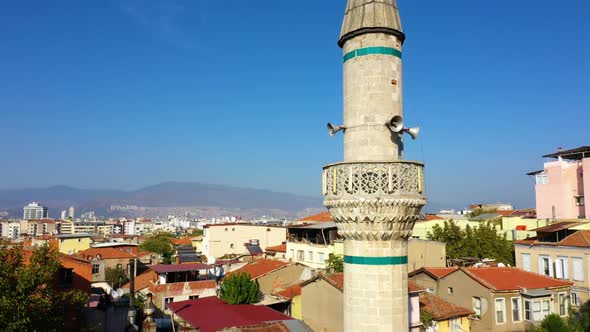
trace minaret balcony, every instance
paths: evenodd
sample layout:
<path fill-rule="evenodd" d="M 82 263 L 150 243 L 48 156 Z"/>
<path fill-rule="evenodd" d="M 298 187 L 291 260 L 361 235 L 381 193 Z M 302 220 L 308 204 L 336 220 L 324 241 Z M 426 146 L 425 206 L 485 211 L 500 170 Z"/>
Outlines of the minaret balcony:
<path fill-rule="evenodd" d="M 424 165 L 418 162 L 410 161 L 396 161 L 380 162 L 369 161 L 365 162 L 341 162 L 324 166 L 322 177 L 322 190 L 326 201 L 340 200 L 377 199 L 423 199 L 424 181 L 423 171 Z"/>

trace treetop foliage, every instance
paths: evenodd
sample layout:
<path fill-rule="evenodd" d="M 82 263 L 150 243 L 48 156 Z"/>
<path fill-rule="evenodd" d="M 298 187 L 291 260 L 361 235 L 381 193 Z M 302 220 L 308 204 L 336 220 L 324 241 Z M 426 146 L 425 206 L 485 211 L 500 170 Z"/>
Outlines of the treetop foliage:
<path fill-rule="evenodd" d="M 232 305 L 241 304 L 249 304 L 258 302 L 260 295 L 258 286 L 255 282 L 251 280 L 251 275 L 243 272 L 239 272 L 237 273 L 233 273 L 225 277 L 221 283 L 218 293 L 219 298 L 225 302 Z"/>
<path fill-rule="evenodd" d="M 513 246 L 511 242 L 507 240 L 505 234 L 500 235 L 490 223 L 482 223 L 477 227 L 470 227 L 468 224 L 463 231 L 454 221 L 445 221 L 443 227 L 435 224 L 431 232 L 428 233 L 429 239 L 446 243 L 446 249 L 447 257 L 453 259 L 462 257 L 491 258 L 506 264 L 514 264 L 513 253 Z"/>
<path fill-rule="evenodd" d="M 57 277 L 60 267 L 60 252 L 55 248 L 45 245 L 34 250 L 27 262 L 23 246 L 12 246 L 2 245 L 0 249 L 0 331 L 63 331 L 64 319 L 66 312 L 75 312 L 82 309 L 88 297 L 84 292 L 77 290 L 63 290 L 57 288 Z"/>

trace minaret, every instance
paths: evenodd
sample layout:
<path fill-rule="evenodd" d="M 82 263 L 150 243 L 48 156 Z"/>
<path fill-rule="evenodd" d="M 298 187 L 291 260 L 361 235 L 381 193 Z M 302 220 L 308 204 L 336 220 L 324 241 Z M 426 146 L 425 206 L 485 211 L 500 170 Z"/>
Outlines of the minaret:
<path fill-rule="evenodd" d="M 324 166 L 322 181 L 324 202 L 338 226 L 339 232 L 344 238 L 344 331 L 408 331 L 407 242 L 421 209 L 426 202 L 423 193 L 423 163 L 404 161 L 402 135 L 407 132 L 414 139 L 418 133 L 418 128 L 403 128 L 402 95 L 402 47 L 405 37 L 402 28 L 396 0 L 348 0 L 340 37 L 338 44 L 343 49 L 344 85 L 344 124 L 340 126 L 327 125 L 331 135 L 342 129 L 344 133 L 344 162 Z"/>

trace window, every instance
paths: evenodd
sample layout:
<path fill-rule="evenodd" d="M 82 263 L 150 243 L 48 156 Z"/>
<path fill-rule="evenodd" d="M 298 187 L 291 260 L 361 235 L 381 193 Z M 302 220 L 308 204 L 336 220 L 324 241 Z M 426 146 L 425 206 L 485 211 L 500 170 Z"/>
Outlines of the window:
<path fill-rule="evenodd" d="M 235 228 L 232 228 L 232 231 L 235 231 Z"/>
<path fill-rule="evenodd" d="M 547 276 L 551 276 L 551 262 L 549 257 L 547 256 L 540 256 L 539 259 L 539 272 L 537 273 L 542 274 Z"/>
<path fill-rule="evenodd" d="M 448 294 L 453 294 L 454 290 L 453 291 L 453 287 L 448 287 Z"/>
<path fill-rule="evenodd" d="M 579 257 L 573 257 L 574 280 L 577 281 L 584 281 L 583 261 L 583 259 Z"/>
<path fill-rule="evenodd" d="M 313 253 L 312 251 L 308 251 L 308 260 L 309 262 L 313 262 Z"/>
<path fill-rule="evenodd" d="M 576 207 L 577 206 L 584 206 L 584 196 L 575 196 Z"/>
<path fill-rule="evenodd" d="M 543 314 L 542 318 L 544 318 L 549 315 L 551 312 L 550 307 L 550 301 L 548 300 L 544 300 L 542 303 L 542 314 Z"/>
<path fill-rule="evenodd" d="M 505 299 L 503 298 L 499 298 L 495 300 L 496 323 L 497 324 L 504 324 L 506 319 L 505 318 Z"/>
<path fill-rule="evenodd" d="M 122 264 L 117 264 L 116 267 L 118 269 L 122 269 Z"/>
<path fill-rule="evenodd" d="M 533 301 L 533 321 L 539 321 L 543 319 L 543 318 L 541 314 L 541 304 L 539 301 L 535 301 L 534 303 Z"/>
<path fill-rule="evenodd" d="M 549 184 L 548 183 L 548 177 L 547 173 L 541 173 L 536 175 L 536 184 L 541 185 Z"/>
<path fill-rule="evenodd" d="M 225 231 L 228 231 L 228 228 L 225 228 Z"/>
<path fill-rule="evenodd" d="M 100 269 L 100 265 L 98 264 L 92 264 L 92 274 L 98 274 Z"/>
<path fill-rule="evenodd" d="M 59 273 L 59 281 L 61 285 L 71 285 L 73 282 L 73 269 L 60 268 Z"/>
<path fill-rule="evenodd" d="M 169 297 L 164 299 L 164 302 L 165 306 L 164 304 L 165 308 L 167 304 L 174 302 L 174 298 L 173 297 Z"/>
<path fill-rule="evenodd" d="M 558 294 L 559 314 L 561 316 L 565 316 L 568 314 L 567 297 L 567 293 L 560 293 Z"/>
<path fill-rule="evenodd" d="M 555 261 L 555 277 L 561 279 L 567 279 L 568 277 L 568 258 L 566 257 L 558 257 Z"/>
<path fill-rule="evenodd" d="M 512 321 L 515 322 L 520 322 L 521 320 L 521 299 L 519 298 L 513 298 L 511 299 L 512 309 Z"/>
<path fill-rule="evenodd" d="M 450 327 L 450 331 L 453 332 L 458 332 L 463 331 L 461 328 L 461 318 L 455 318 L 449 320 Z"/>
<path fill-rule="evenodd" d="M 232 244 L 234 243 L 230 244 L 230 248 L 233 249 L 234 248 L 234 244 Z"/>
<path fill-rule="evenodd" d="M 290 258 L 295 258 L 294 249 L 290 249 Z"/>
<path fill-rule="evenodd" d="M 318 257 L 318 263 L 322 263 L 321 264 L 325 263 L 325 257 L 324 253 L 320 252 L 317 253 Z"/>
<path fill-rule="evenodd" d="M 199 299 L 197 298 L 199 298 L 199 295 L 191 295 L 190 297 L 189 295 L 189 300 Z"/>
<path fill-rule="evenodd" d="M 304 251 L 302 250 L 298 250 L 297 253 L 297 260 L 300 261 L 304 261 Z"/>
<path fill-rule="evenodd" d="M 571 296 L 571 304 L 574 306 L 579 306 L 579 299 L 577 295 L 577 293 L 573 293 L 572 291 Z"/>
<path fill-rule="evenodd" d="M 481 298 L 477 297 L 473 297 L 472 299 L 473 309 L 474 310 L 476 315 L 481 316 Z"/>
<path fill-rule="evenodd" d="M 521 254 L 522 262 L 522 266 L 523 270 L 531 272 L 531 255 L 527 253 L 523 253 Z"/>
<path fill-rule="evenodd" d="M 524 304 L 525 314 L 525 320 L 530 321 L 532 321 L 531 301 L 527 300 L 526 299 Z"/>

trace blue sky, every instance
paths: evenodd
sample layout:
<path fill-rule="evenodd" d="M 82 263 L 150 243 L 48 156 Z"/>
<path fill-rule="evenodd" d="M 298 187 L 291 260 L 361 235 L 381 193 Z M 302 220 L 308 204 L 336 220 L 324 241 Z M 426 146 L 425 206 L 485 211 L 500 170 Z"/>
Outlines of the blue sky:
<path fill-rule="evenodd" d="M 169 180 L 194 181 L 250 187 L 319 196 L 321 165 L 342 160 L 342 137 L 328 138 L 324 123 L 342 121 L 342 53 L 336 44 L 346 1 L 236 1 L 174 0 L 34 1 L 3 1 L 0 5 L 0 133 L 0 188 L 36 187 L 63 184 L 86 188 L 113 188 L 132 189 Z M 406 123 L 422 126 L 422 138 L 406 143 L 406 159 L 425 160 L 429 200 L 456 208 L 474 201 L 513 202 L 520 207 L 534 205 L 533 183 L 524 173 L 542 167 L 540 156 L 562 146 L 568 148 L 588 144 L 590 61 L 588 2 L 580 0 L 422 1 L 398 0 L 407 40 L 404 46 L 404 108 Z"/>

